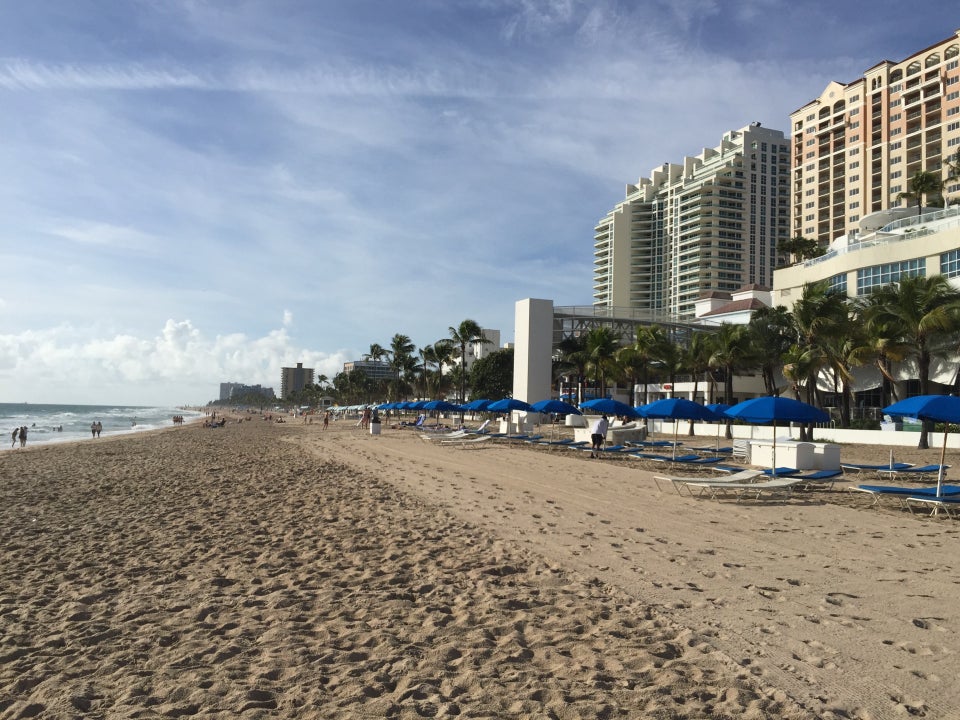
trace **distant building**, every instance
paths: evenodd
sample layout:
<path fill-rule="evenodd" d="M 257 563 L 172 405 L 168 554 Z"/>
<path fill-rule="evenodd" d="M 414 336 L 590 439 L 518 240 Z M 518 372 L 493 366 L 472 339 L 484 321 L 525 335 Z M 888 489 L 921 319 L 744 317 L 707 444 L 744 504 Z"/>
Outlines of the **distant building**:
<path fill-rule="evenodd" d="M 467 356 L 465 359 L 465 368 L 468 372 L 472 366 L 476 361 L 488 356 L 492 353 L 500 350 L 500 330 L 490 329 L 481 329 L 481 335 L 486 342 L 478 341 L 467 345 Z M 461 362 L 461 358 L 457 357 L 452 360 L 453 366 L 458 366 Z M 456 352 L 459 354 L 459 347 Z"/>
<path fill-rule="evenodd" d="M 281 382 L 281 398 L 285 399 L 289 398 L 291 394 L 299 392 L 303 390 L 314 383 L 314 369 L 310 368 L 304 368 L 302 363 L 297 363 L 296 368 L 282 367 Z"/>
<path fill-rule="evenodd" d="M 730 324 L 748 324 L 754 311 L 772 305 L 772 292 L 770 288 L 758 285 L 747 285 L 732 293 L 717 291 L 706 293 L 697 300 L 696 307 L 696 317 L 703 325 L 718 326 L 725 323 Z"/>
<path fill-rule="evenodd" d="M 256 394 L 271 399 L 275 399 L 275 393 L 273 388 L 263 387 L 259 384 L 255 385 L 249 385 L 241 383 L 228 382 L 220 384 L 220 401 L 229 401 L 245 395 Z"/>
<path fill-rule="evenodd" d="M 789 239 L 790 142 L 781 131 L 754 124 L 724 133 L 720 145 L 684 159 L 682 164 L 666 163 L 626 189 L 626 198 L 598 222 L 594 232 L 593 290 L 594 306 L 645 314 L 652 322 L 693 319 L 698 298 L 710 291 L 733 292 L 746 285 L 771 286 L 779 242 Z"/>
<path fill-rule="evenodd" d="M 884 60 L 865 71 L 863 77 L 849 83 L 831 82 L 821 95 L 791 113 L 793 174 L 792 179 L 792 235 L 815 239 L 823 247 L 856 229 L 862 217 L 903 205 L 917 203 L 899 198 L 901 192 L 908 192 L 911 177 L 921 170 L 944 178 L 944 194 L 948 200 L 960 195 L 960 179 L 949 180 L 943 158 L 960 150 L 960 29 L 954 35 L 899 62 Z"/>
<path fill-rule="evenodd" d="M 343 373 L 350 373 L 354 371 L 362 371 L 368 379 L 374 380 L 393 379 L 395 375 L 395 371 L 391 367 L 389 363 L 383 361 L 363 360 L 355 361 L 345 362 L 343 368 Z"/>

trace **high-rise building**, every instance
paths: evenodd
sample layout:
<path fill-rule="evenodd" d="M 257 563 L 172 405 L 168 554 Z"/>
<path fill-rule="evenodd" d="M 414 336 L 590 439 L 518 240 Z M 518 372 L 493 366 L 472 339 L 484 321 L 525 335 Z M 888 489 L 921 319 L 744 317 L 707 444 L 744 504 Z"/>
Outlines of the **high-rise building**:
<path fill-rule="evenodd" d="M 282 368 L 281 382 L 281 398 L 285 400 L 289 398 L 292 393 L 300 392 L 306 387 L 313 384 L 314 380 L 314 369 L 310 368 L 304 368 L 302 364 L 298 362 L 295 368 L 285 367 Z"/>
<path fill-rule="evenodd" d="M 920 171 L 935 173 L 947 181 L 943 158 L 960 150 L 960 29 L 949 38 L 897 62 L 884 60 L 865 71 L 864 76 L 850 83 L 831 82 L 820 96 L 791 113 L 792 141 L 792 235 L 815 239 L 823 246 L 857 227 L 862 217 L 910 202 L 899 195 L 909 191 L 910 178 Z M 960 194 L 960 180 L 953 180 L 953 185 L 944 188 L 945 196 Z"/>
<path fill-rule="evenodd" d="M 395 372 L 389 363 L 384 361 L 364 359 L 366 360 L 353 361 L 345 362 L 343 366 L 343 373 L 350 373 L 356 371 L 360 371 L 364 373 L 369 380 L 389 380 L 394 378 Z"/>
<path fill-rule="evenodd" d="M 596 225 L 594 239 L 594 305 L 629 309 L 646 313 L 652 318 L 693 318 L 697 299 L 707 291 L 735 292 L 746 285 L 771 286 L 778 242 L 789 238 L 789 142 L 782 132 L 755 124 L 725 133 L 719 146 L 685 158 L 682 164 L 666 164 L 653 170 L 650 177 L 627 186 L 626 198 Z"/>

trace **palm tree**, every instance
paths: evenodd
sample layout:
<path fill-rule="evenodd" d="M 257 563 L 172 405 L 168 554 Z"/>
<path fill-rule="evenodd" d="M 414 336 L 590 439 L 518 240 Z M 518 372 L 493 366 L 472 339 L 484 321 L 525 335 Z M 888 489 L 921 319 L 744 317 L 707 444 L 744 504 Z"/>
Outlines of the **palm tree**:
<path fill-rule="evenodd" d="M 476 321 L 469 319 L 465 319 L 456 327 L 451 326 L 448 328 L 451 343 L 459 347 L 459 355 L 462 371 L 460 375 L 458 403 L 462 405 L 465 401 L 466 381 L 467 374 L 466 370 L 467 360 L 467 345 L 474 343 L 488 343 L 489 341 L 483 336 L 482 329 Z M 464 418 L 461 410 L 461 423 Z"/>
<path fill-rule="evenodd" d="M 390 341 L 389 361 L 394 377 L 392 395 L 392 400 L 399 400 L 402 394 L 401 389 L 401 379 L 402 375 L 410 365 L 410 360 L 412 359 L 415 346 L 409 337 L 397 332 Z"/>
<path fill-rule="evenodd" d="M 705 332 L 693 332 L 688 344 L 683 350 L 683 365 L 691 374 L 693 378 L 693 388 L 692 396 L 695 401 L 698 395 L 698 386 L 701 374 L 706 374 L 709 369 L 709 359 L 712 352 L 712 336 Z M 694 427 L 695 421 L 690 420 L 688 431 L 689 436 L 694 436 Z"/>
<path fill-rule="evenodd" d="M 947 171 L 946 180 L 948 182 L 952 182 L 960 179 L 960 149 L 954 153 L 944 158 L 944 165 Z M 955 203 L 960 203 L 960 198 L 954 200 Z"/>
<path fill-rule="evenodd" d="M 908 183 L 908 190 L 898 194 L 898 199 L 905 199 L 915 201 L 917 206 L 917 215 L 920 216 L 922 212 L 922 202 L 924 197 L 933 194 L 937 194 L 942 190 L 943 184 L 941 178 L 936 174 L 926 171 L 918 170 L 911 178 Z"/>
<path fill-rule="evenodd" d="M 585 401 L 584 395 L 584 383 L 589 360 L 586 348 L 586 335 L 571 335 L 562 339 L 558 346 L 559 358 L 555 364 L 556 372 L 560 375 L 566 375 L 574 371 L 576 377 L 576 405 Z"/>
<path fill-rule="evenodd" d="M 757 364 L 760 368 L 766 394 L 770 396 L 777 395 L 776 374 L 783 366 L 782 358 L 796 338 L 792 316 L 784 306 L 758 308 L 752 315 L 748 324 L 752 345 L 756 350 Z"/>
<path fill-rule="evenodd" d="M 619 344 L 619 339 L 609 327 L 599 326 L 588 331 L 585 341 L 585 347 L 588 359 L 588 368 L 593 371 L 595 379 L 598 384 L 600 397 L 605 397 L 605 384 L 607 376 L 617 373 L 616 354 Z"/>
<path fill-rule="evenodd" d="M 724 379 L 724 403 L 732 405 L 733 395 L 733 378 L 736 373 L 744 364 L 750 354 L 749 331 L 748 326 L 722 323 L 714 337 L 713 353 L 710 357 L 710 366 L 723 371 Z M 726 422 L 726 438 L 732 440 L 731 421 Z"/>
<path fill-rule="evenodd" d="M 443 374 L 443 367 L 451 362 L 455 350 L 452 342 L 448 339 L 441 339 L 433 344 L 430 348 L 429 354 L 425 361 L 435 366 L 436 370 L 434 390 L 435 399 L 440 399 L 444 391 Z"/>
<path fill-rule="evenodd" d="M 657 348 L 663 345 L 667 340 L 666 332 L 661 326 L 655 325 L 637 327 L 635 340 L 633 345 L 620 348 L 617 352 L 617 362 L 626 371 L 633 381 L 639 380 L 644 385 L 644 394 L 641 404 L 645 404 L 649 401 L 647 389 L 649 384 L 651 364 L 655 361 Z"/>
<path fill-rule="evenodd" d="M 938 343 L 950 342 L 955 344 L 960 304 L 960 293 L 953 289 L 946 277 L 941 274 L 929 277 L 915 276 L 902 278 L 897 282 L 878 288 L 874 293 L 877 297 L 876 304 L 872 306 L 873 322 L 887 334 L 890 340 L 899 344 L 908 350 L 907 356 L 916 360 L 921 395 L 930 394 L 930 366 Z M 918 449 L 929 448 L 928 440 L 929 422 L 922 425 Z"/>

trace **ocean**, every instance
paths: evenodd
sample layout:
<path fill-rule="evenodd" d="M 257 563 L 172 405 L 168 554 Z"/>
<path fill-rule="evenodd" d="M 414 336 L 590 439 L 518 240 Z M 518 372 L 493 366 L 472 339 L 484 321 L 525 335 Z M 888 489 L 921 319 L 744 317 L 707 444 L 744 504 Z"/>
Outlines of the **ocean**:
<path fill-rule="evenodd" d="M 37 444 L 91 439 L 90 425 L 97 420 L 102 424 L 102 437 L 139 432 L 172 426 L 172 416 L 182 415 L 186 423 L 204 416 L 203 412 L 189 411 L 171 407 L 161 407 L 35 404 L 25 403 L 0 403 L 0 432 L 5 433 L 0 438 L 0 450 L 10 449 L 12 429 L 25 425 L 28 429 L 27 447 Z"/>

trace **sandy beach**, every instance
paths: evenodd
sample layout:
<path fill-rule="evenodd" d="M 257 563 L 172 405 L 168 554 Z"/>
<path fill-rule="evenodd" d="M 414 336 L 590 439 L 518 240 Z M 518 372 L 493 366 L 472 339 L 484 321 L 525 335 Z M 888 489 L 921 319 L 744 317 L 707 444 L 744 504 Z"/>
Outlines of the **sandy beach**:
<path fill-rule="evenodd" d="M 737 502 L 689 498 L 655 486 L 651 467 L 624 458 L 591 460 L 583 453 L 502 443 L 455 447 L 422 441 L 414 430 L 385 428 L 381 437 L 362 433 L 348 421 L 322 426 L 254 420 L 214 429 L 190 426 L 149 434 L 0 453 L 0 718 L 158 717 L 475 718 L 951 718 L 960 715 L 960 690 L 953 680 L 960 619 L 954 553 L 960 525 L 950 519 L 912 515 L 891 505 L 872 509 L 862 493 L 815 490 L 782 502 Z M 877 448 L 847 446 L 843 461 L 876 461 Z M 897 460 L 937 462 L 940 451 L 898 451 Z"/>

